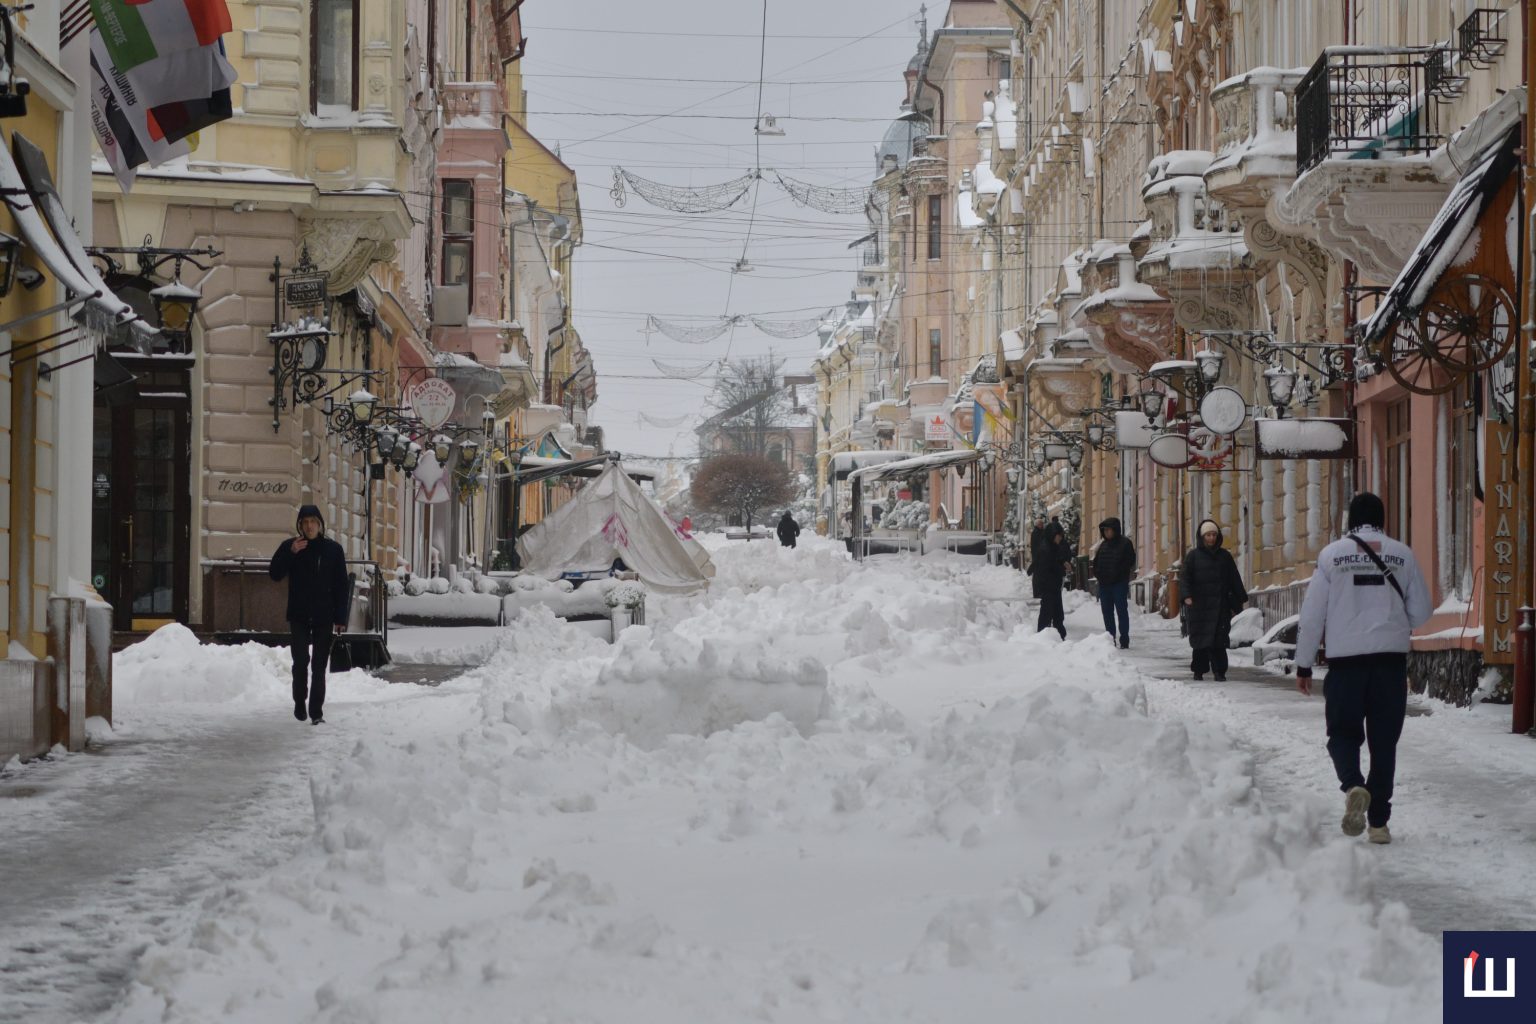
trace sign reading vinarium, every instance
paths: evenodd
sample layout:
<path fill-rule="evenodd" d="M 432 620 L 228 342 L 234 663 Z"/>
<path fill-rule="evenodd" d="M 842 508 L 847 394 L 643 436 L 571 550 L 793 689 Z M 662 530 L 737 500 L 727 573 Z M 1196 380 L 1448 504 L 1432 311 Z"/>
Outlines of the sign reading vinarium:
<path fill-rule="evenodd" d="M 1515 433 L 1510 425 L 1490 420 L 1485 425 L 1485 514 L 1484 518 L 1486 574 L 1484 588 L 1484 664 L 1513 664 L 1513 632 L 1517 624 L 1515 586 L 1517 549 L 1514 526 L 1516 522 Z"/>

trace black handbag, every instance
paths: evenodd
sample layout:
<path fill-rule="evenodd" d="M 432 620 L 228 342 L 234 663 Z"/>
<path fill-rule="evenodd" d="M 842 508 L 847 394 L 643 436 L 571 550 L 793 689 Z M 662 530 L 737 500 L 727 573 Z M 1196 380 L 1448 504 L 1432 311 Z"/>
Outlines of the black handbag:
<path fill-rule="evenodd" d="M 331 647 L 329 662 L 329 672 L 336 673 L 349 671 L 354 668 L 351 645 L 338 639 Z"/>

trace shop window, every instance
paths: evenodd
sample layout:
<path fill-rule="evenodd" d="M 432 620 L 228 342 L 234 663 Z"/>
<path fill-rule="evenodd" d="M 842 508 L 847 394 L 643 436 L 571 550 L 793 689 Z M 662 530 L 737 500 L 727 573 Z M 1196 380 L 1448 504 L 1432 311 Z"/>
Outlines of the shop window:
<path fill-rule="evenodd" d="M 314 112 L 323 115 L 335 115 L 355 110 L 357 94 L 357 41 L 358 7 L 357 0 L 313 0 L 311 21 L 311 104 Z"/>
<path fill-rule="evenodd" d="M 1404 399 L 1388 407 L 1386 417 L 1384 498 L 1387 520 L 1386 528 L 1389 535 L 1406 543 L 1411 543 L 1411 437 L 1410 400 Z"/>
<path fill-rule="evenodd" d="M 473 244 L 474 240 L 473 183 L 466 180 L 445 180 L 443 184 L 443 214 L 442 218 L 443 238 L 442 285 L 468 285 L 473 277 Z"/>

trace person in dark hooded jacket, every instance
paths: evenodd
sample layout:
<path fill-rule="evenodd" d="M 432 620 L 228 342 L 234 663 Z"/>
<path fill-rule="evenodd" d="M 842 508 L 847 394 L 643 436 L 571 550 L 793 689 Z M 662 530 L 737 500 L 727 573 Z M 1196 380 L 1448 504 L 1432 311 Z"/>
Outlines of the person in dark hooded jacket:
<path fill-rule="evenodd" d="M 292 688 L 295 718 L 317 724 L 322 723 L 328 665 L 333 634 L 345 631 L 350 590 L 344 548 L 324 535 L 324 521 L 316 505 L 302 505 L 296 521 L 297 537 L 284 540 L 272 557 L 269 572 L 274 581 L 288 580 L 287 618 L 290 625 L 293 662 Z"/>
<path fill-rule="evenodd" d="M 1029 535 L 1028 562 L 1026 571 L 1031 577 L 1032 597 L 1041 598 L 1040 583 L 1034 579 L 1034 566 L 1040 562 L 1046 536 L 1046 517 L 1042 514 L 1038 514 L 1035 519 Z"/>
<path fill-rule="evenodd" d="M 1032 569 L 1032 575 L 1040 597 L 1040 608 L 1037 624 L 1037 632 L 1053 626 L 1065 640 L 1066 635 L 1062 597 L 1063 582 L 1070 569 L 1071 553 L 1062 527 L 1057 521 L 1048 525 Z"/>
<path fill-rule="evenodd" d="M 802 529 L 787 510 L 777 524 L 776 531 L 782 547 L 797 548 L 797 539 Z"/>
<path fill-rule="evenodd" d="M 1184 557 L 1179 576 L 1180 594 L 1186 611 L 1189 642 L 1193 650 L 1191 669 L 1195 680 L 1201 680 L 1205 671 L 1213 671 L 1215 681 L 1224 681 L 1227 669 L 1231 619 L 1247 601 L 1246 590 L 1232 555 L 1224 549 L 1222 532 L 1214 520 L 1201 521 L 1197 531 L 1197 544 Z"/>
<path fill-rule="evenodd" d="M 1098 595 L 1106 630 L 1113 640 L 1118 623 L 1119 647 L 1129 648 L 1129 622 L 1128 607 L 1129 585 L 1135 573 L 1136 557 L 1134 544 L 1121 533 L 1121 521 L 1111 516 L 1099 524 L 1101 543 L 1093 558 L 1092 566 L 1098 585 Z"/>

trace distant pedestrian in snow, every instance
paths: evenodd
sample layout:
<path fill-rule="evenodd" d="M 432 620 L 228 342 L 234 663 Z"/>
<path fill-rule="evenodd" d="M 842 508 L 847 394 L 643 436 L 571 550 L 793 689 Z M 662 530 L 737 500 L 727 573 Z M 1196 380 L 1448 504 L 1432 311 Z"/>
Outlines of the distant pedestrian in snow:
<path fill-rule="evenodd" d="M 287 617 L 291 632 L 294 714 L 302 722 L 307 716 L 312 724 L 322 723 L 329 655 L 334 634 L 345 630 L 350 585 L 346 568 L 345 553 L 340 544 L 324 536 L 324 521 L 316 505 L 303 505 L 299 510 L 296 526 L 298 536 L 284 541 L 273 555 L 269 571 L 273 581 L 288 580 Z"/>
<path fill-rule="evenodd" d="M 1313 669 L 1320 645 L 1326 643 L 1328 670 L 1324 683 L 1327 747 L 1346 798 L 1342 829 L 1346 835 L 1358 836 L 1369 822 L 1369 842 L 1390 844 L 1389 821 L 1395 771 L 1395 753 L 1406 715 L 1407 661 L 1412 630 L 1431 617 L 1431 598 L 1412 550 L 1384 534 L 1385 510 L 1380 497 L 1364 491 L 1353 498 L 1348 509 L 1348 533 L 1322 550 L 1302 604 L 1295 660 L 1298 691 L 1310 697 Z M 1360 770 L 1361 743 L 1369 745 L 1370 770 L 1368 779 Z"/>
<path fill-rule="evenodd" d="M 1066 542 L 1064 531 L 1058 522 L 1052 522 L 1046 528 L 1046 533 L 1033 566 L 1033 577 L 1040 599 L 1040 609 L 1037 621 L 1037 632 L 1053 626 L 1064 640 L 1066 636 L 1062 598 L 1063 581 L 1070 570 L 1070 550 Z"/>
<path fill-rule="evenodd" d="M 801 531 L 800 527 L 788 511 L 785 511 L 777 525 L 776 531 L 782 546 L 790 548 L 797 548 L 797 538 Z"/>
<path fill-rule="evenodd" d="M 1028 557 L 1029 561 L 1026 571 L 1030 574 L 1032 583 L 1032 596 L 1038 599 L 1042 596 L 1039 581 L 1034 578 L 1034 567 L 1040 563 L 1047 532 L 1047 523 L 1044 514 L 1038 514 L 1035 518 L 1029 537 Z"/>
<path fill-rule="evenodd" d="M 1135 574 L 1136 554 L 1133 543 L 1121 533 L 1121 520 L 1113 517 L 1104 520 L 1098 525 L 1102 540 L 1092 560 L 1093 573 L 1098 583 L 1098 594 L 1106 630 L 1112 639 L 1116 638 L 1118 628 L 1119 647 L 1129 648 L 1129 622 L 1128 607 L 1129 585 Z"/>
<path fill-rule="evenodd" d="M 1197 544 L 1184 557 L 1179 575 L 1180 593 L 1186 612 L 1189 642 L 1193 652 L 1191 669 L 1195 680 L 1201 680 L 1205 671 L 1212 671 L 1216 681 L 1224 681 L 1227 669 L 1231 619 L 1247 601 L 1246 590 L 1232 555 L 1224 549 L 1222 532 L 1214 521 L 1208 519 L 1201 522 L 1197 530 Z"/>

